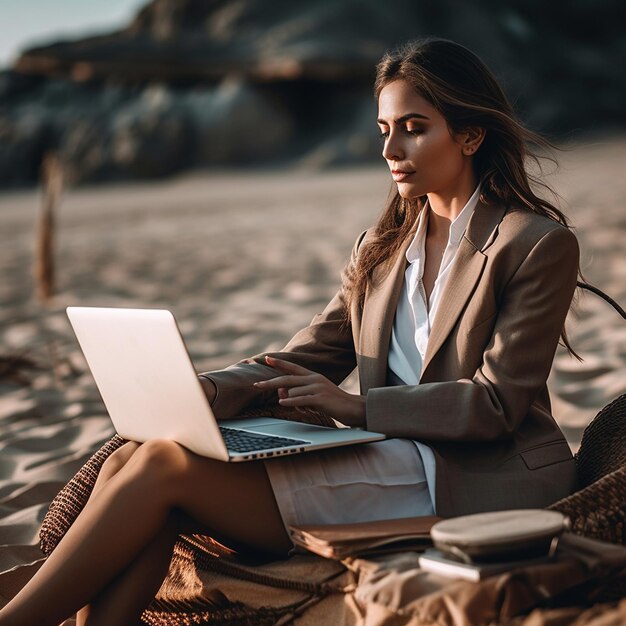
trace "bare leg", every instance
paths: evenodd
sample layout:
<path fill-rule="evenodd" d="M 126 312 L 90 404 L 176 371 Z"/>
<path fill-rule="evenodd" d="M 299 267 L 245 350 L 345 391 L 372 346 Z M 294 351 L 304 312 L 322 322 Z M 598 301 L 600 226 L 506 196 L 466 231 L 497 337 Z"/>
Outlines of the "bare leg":
<path fill-rule="evenodd" d="M 131 625 L 130 616 L 136 614 L 138 624 L 140 615 L 156 594 L 168 570 L 174 544 L 181 531 L 178 527 L 178 515 L 172 516 L 150 544 L 145 547 L 137 559 L 121 574 L 112 581 L 89 605 L 82 608 L 77 614 L 76 626 L 95 626 L 99 624 L 107 625 L 121 623 Z M 90 499 L 95 498 L 104 485 L 120 471 L 139 447 L 136 442 L 128 442 L 108 457 L 100 471 Z"/>
<path fill-rule="evenodd" d="M 106 459 L 101 468 L 89 500 L 93 499 L 104 485 L 125 466 L 140 446 L 138 442 L 127 442 L 116 450 Z"/>
<path fill-rule="evenodd" d="M 179 533 L 178 525 L 173 517 L 149 544 L 145 547 L 137 559 L 118 576 L 85 607 L 78 612 L 76 626 L 109 626 L 119 624 L 126 626 L 140 624 L 139 619 L 143 611 L 152 601 L 168 571 L 174 545 Z"/>
<path fill-rule="evenodd" d="M 203 531 L 259 550 L 283 553 L 291 546 L 278 511 L 264 466 L 256 463 L 228 464 L 200 457 L 169 441 L 153 441 L 141 446 L 124 467 L 115 474 L 86 506 L 57 548 L 29 583 L 0 613 L 0 626 L 55 625 L 98 596 L 118 576 L 128 568 L 165 527 L 172 509 L 179 508 L 196 520 Z"/>

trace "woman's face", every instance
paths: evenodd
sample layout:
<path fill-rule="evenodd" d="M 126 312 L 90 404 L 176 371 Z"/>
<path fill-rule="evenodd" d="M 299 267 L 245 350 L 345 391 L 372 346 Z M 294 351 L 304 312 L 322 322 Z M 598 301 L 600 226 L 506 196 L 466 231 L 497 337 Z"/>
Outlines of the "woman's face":
<path fill-rule="evenodd" d="M 402 80 L 396 80 L 383 88 L 378 99 L 378 123 L 384 143 L 383 155 L 391 171 L 393 179 L 397 184 L 399 194 L 405 198 L 414 198 L 432 193 L 444 196 L 456 195 L 456 190 L 473 176 L 470 158 L 463 151 L 469 144 L 469 133 L 452 134 L 444 117 L 406 82 Z"/>

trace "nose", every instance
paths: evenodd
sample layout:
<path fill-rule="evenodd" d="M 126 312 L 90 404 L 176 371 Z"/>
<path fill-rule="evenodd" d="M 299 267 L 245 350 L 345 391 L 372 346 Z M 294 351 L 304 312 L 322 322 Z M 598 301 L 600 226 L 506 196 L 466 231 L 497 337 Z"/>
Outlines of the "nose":
<path fill-rule="evenodd" d="M 382 156 L 388 161 L 401 161 L 405 157 L 397 134 L 392 131 L 391 130 L 383 145 Z"/>

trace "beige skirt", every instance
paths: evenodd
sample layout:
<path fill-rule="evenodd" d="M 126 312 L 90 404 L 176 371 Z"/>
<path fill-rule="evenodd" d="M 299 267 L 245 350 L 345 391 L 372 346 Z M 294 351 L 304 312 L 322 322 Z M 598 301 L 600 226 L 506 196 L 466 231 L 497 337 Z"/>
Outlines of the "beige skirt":
<path fill-rule="evenodd" d="M 336 448 L 265 460 L 265 465 L 284 524 L 317 524 L 350 523 L 417 516 L 434 514 L 421 454 L 413 441 L 401 439 L 390 439 L 377 442 Z"/>

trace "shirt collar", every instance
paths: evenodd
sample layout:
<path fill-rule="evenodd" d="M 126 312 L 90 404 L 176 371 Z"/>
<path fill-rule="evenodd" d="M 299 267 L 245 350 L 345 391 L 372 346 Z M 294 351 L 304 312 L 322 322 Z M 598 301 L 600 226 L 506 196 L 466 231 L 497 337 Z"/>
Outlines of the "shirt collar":
<path fill-rule="evenodd" d="M 458 245 L 466 229 L 475 208 L 478 202 L 480 194 L 480 185 L 479 183 L 475 190 L 460 213 L 450 225 L 449 241 L 447 242 L 450 244 Z"/>
<path fill-rule="evenodd" d="M 428 225 L 429 209 L 428 201 L 427 200 L 419 215 L 417 227 L 414 237 L 406 251 L 406 257 L 409 262 L 413 263 L 424 256 L 426 235 Z"/>
<path fill-rule="evenodd" d="M 453 245 L 458 246 L 480 197 L 480 183 L 478 185 L 462 210 L 451 224 L 449 234 L 448 245 Z M 409 262 L 413 263 L 424 256 L 425 243 L 428 224 L 428 218 L 430 211 L 428 199 L 419 215 L 417 229 L 413 239 L 406 252 L 406 257 Z"/>

